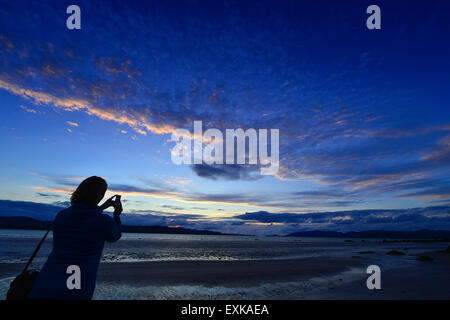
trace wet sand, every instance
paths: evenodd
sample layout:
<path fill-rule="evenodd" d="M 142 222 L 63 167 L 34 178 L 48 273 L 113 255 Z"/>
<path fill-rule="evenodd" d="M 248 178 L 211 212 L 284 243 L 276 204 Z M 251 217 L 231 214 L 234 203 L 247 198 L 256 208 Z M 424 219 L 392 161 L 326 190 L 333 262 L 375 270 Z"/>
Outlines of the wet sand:
<path fill-rule="evenodd" d="M 184 261 L 128 263 L 122 266 L 115 263 L 102 264 L 99 277 L 100 285 L 96 298 L 101 299 L 107 298 L 113 287 L 118 288 L 127 298 L 138 299 L 144 298 L 151 299 L 334 299 L 450 299 L 450 254 L 435 251 L 426 253 L 434 260 L 430 262 L 415 261 L 416 255 L 388 257 L 394 267 L 383 268 L 389 264 L 380 263 L 380 257 L 370 255 L 351 258 L 333 259 L 325 257 L 281 260 L 237 261 Z M 368 290 L 366 284 L 367 275 L 366 270 L 370 264 L 380 264 L 382 270 L 381 281 L 381 290 Z"/>
<path fill-rule="evenodd" d="M 385 299 L 389 300 L 398 299 L 417 299 L 450 300 L 450 254 L 446 254 L 442 252 L 428 252 L 427 255 L 432 257 L 433 261 L 414 261 L 409 265 L 390 269 L 385 272 L 382 271 L 381 282 L 381 290 L 369 290 L 365 287 L 361 285 L 361 281 L 357 280 L 338 286 L 333 290 L 325 290 L 309 295 L 308 299 L 336 299 L 340 300 L 359 299 L 369 300 L 374 299 Z"/>
<path fill-rule="evenodd" d="M 172 261 L 150 262 L 112 263 L 103 263 L 100 268 L 98 281 L 115 283 L 132 283 L 137 286 L 150 285 L 177 285 L 181 284 L 213 286 L 257 285 L 263 283 L 303 280 L 312 277 L 341 272 L 352 267 L 361 266 L 363 262 L 350 259 L 304 258 L 305 259 L 240 261 Z"/>

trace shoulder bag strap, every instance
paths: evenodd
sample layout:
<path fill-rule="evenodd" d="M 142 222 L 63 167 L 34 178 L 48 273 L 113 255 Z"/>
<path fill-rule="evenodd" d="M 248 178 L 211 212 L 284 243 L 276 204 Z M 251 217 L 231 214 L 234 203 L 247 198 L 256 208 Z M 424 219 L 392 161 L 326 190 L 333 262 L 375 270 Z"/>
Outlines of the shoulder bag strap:
<path fill-rule="evenodd" d="M 25 273 L 35 257 L 42 245 L 51 229 L 48 229 L 44 236 L 43 237 L 34 251 L 32 255 L 29 259 L 22 272 L 23 273 Z"/>
<path fill-rule="evenodd" d="M 52 223 L 43 237 L 34 251 L 32 255 L 29 259 L 22 272 L 23 273 L 25 273 L 31 264 L 36 255 L 40 249 L 48 234 L 51 231 L 52 227 Z M 57 214 L 58 215 L 60 212 Z"/>

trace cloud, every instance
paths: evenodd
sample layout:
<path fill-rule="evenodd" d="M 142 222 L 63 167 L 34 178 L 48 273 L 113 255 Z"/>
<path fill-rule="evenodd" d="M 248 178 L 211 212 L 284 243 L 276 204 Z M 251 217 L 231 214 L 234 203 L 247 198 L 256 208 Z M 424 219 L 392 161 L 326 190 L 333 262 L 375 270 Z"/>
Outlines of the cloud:
<path fill-rule="evenodd" d="M 416 230 L 423 229 L 450 230 L 450 206 L 437 206 L 431 207 L 404 209 L 390 209 L 382 210 L 378 209 L 368 210 L 358 210 L 327 212 L 317 212 L 296 214 L 290 213 L 271 213 L 266 211 L 250 212 L 240 215 L 233 218 L 264 223 L 281 223 L 293 225 L 299 230 L 325 230 L 346 231 L 369 230 Z"/>
<path fill-rule="evenodd" d="M 31 108 L 25 107 L 27 106 L 20 105 L 20 108 L 24 110 L 29 113 L 36 114 L 37 114 L 37 111 Z"/>
<path fill-rule="evenodd" d="M 256 180 L 262 178 L 259 174 L 259 168 L 255 166 L 247 165 L 233 165 L 229 164 L 219 165 L 196 164 L 190 166 L 191 170 L 195 172 L 199 177 L 206 178 L 213 180 L 223 179 L 226 180 Z"/>
<path fill-rule="evenodd" d="M 50 105 L 68 111 L 82 111 L 86 113 L 97 117 L 103 120 L 113 121 L 119 124 L 127 124 L 137 132 L 145 135 L 147 133 L 144 129 L 156 134 L 166 134 L 171 133 L 174 129 L 174 127 L 168 124 L 160 123 L 152 123 L 144 118 L 146 116 L 137 117 L 130 113 L 117 111 L 113 109 L 105 109 L 97 107 L 92 104 L 88 100 L 80 98 L 72 98 L 58 97 L 52 94 L 31 89 L 26 89 L 14 84 L 6 82 L 0 78 L 0 88 L 8 91 L 23 98 L 31 101 L 39 105 Z"/>
<path fill-rule="evenodd" d="M 185 208 L 177 206 L 167 205 L 162 205 L 161 208 L 169 209 L 173 210 L 177 210 L 180 211 L 185 210 Z"/>
<path fill-rule="evenodd" d="M 65 122 L 71 126 L 76 127 L 80 126 L 77 124 L 79 123 L 68 121 L 67 121 Z"/>
<path fill-rule="evenodd" d="M 107 73 L 112 74 L 124 74 L 128 78 L 133 78 L 142 74 L 141 72 L 133 68 L 131 64 L 130 60 L 123 61 L 119 58 L 107 57 L 100 57 L 96 59 L 95 65 Z"/>
<path fill-rule="evenodd" d="M 42 197 L 51 198 L 57 198 L 61 196 L 58 194 L 53 193 L 49 193 L 37 192 L 36 194 Z"/>
<path fill-rule="evenodd" d="M 422 197 L 428 199 L 446 199 L 446 200 L 450 199 L 450 184 L 445 186 L 433 187 L 422 190 L 417 191 L 413 192 L 403 193 L 398 197 L 409 198 L 413 198 Z"/>

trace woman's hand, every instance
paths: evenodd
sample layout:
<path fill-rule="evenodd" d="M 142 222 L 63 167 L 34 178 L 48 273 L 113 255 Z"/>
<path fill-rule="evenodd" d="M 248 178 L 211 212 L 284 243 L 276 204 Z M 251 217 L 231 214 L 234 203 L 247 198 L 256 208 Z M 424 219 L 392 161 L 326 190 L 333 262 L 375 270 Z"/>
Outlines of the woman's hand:
<path fill-rule="evenodd" d="M 106 200 L 100 207 L 103 211 L 104 210 L 110 207 L 115 205 L 115 203 L 113 199 L 117 195 L 113 195 L 113 196 Z"/>
<path fill-rule="evenodd" d="M 114 216 L 115 216 L 119 217 L 123 210 L 121 202 L 121 196 L 119 195 L 117 195 L 113 205 L 114 207 Z"/>

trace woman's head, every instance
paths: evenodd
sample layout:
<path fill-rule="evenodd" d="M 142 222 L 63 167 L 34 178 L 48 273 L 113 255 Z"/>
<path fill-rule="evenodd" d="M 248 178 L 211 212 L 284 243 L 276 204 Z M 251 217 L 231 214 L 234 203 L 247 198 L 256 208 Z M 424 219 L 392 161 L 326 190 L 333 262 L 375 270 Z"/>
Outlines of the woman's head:
<path fill-rule="evenodd" d="M 107 189 L 107 183 L 102 177 L 93 176 L 83 180 L 73 193 L 71 197 L 71 204 L 82 203 L 86 203 L 92 206 L 96 206 L 103 198 Z"/>

